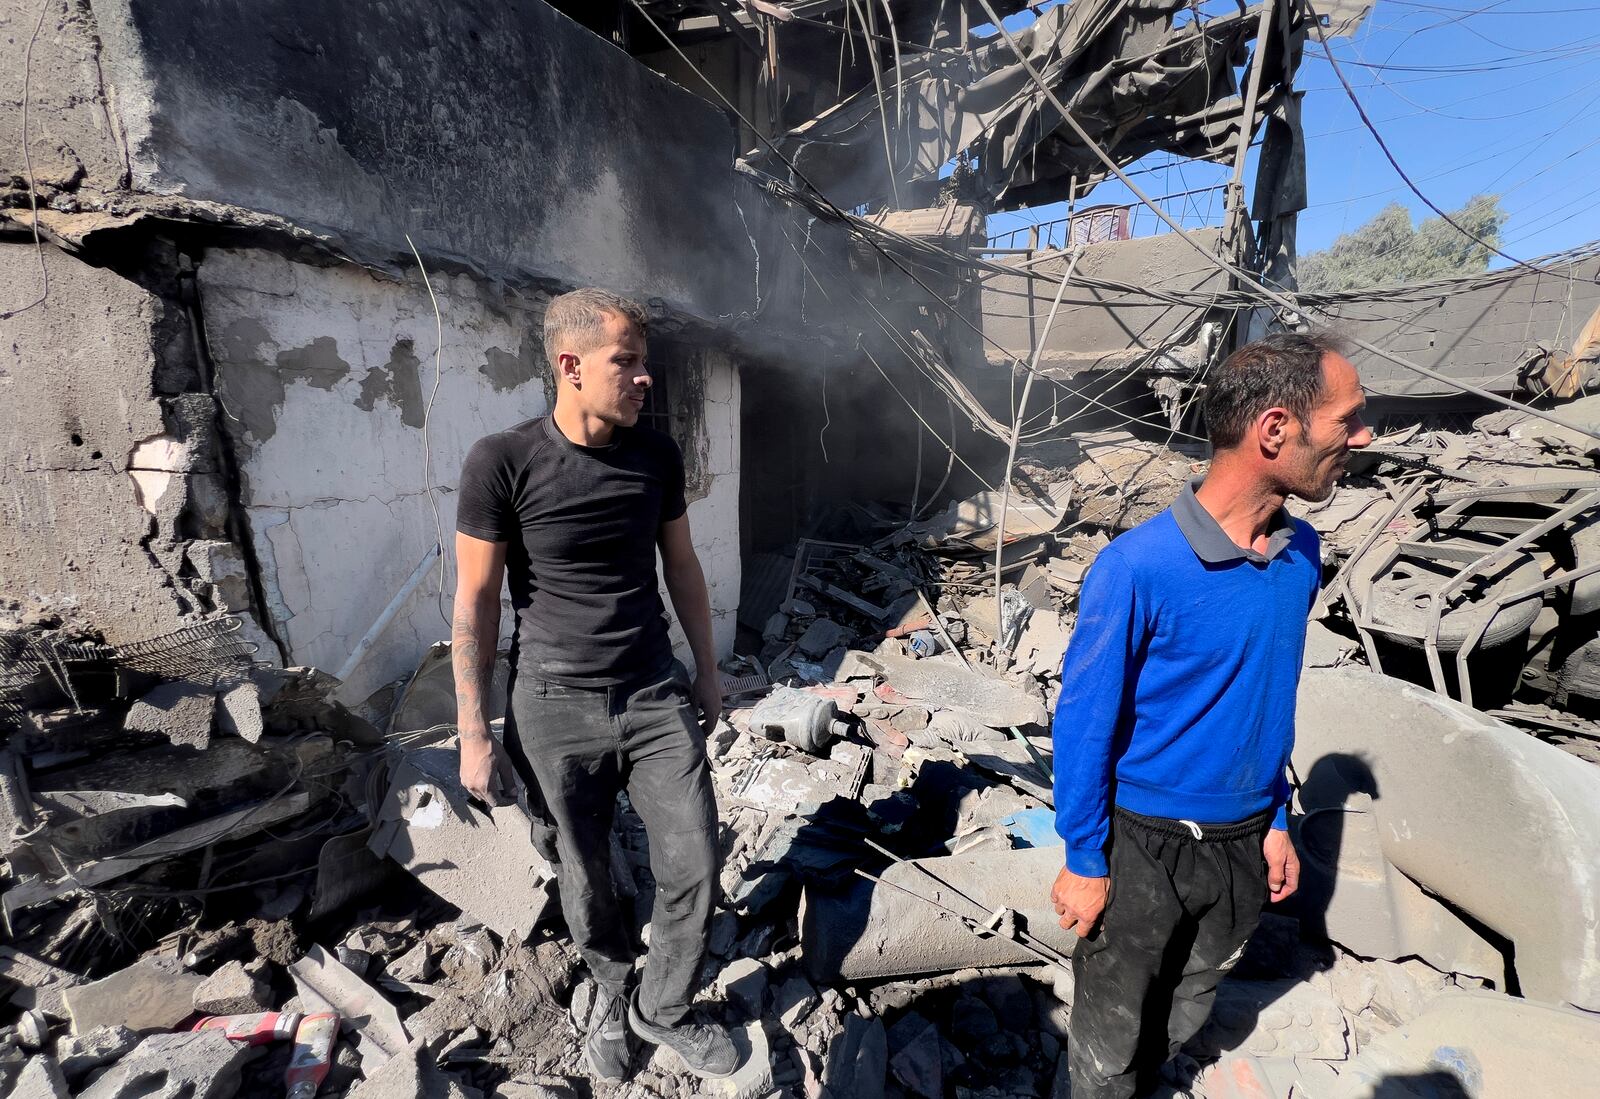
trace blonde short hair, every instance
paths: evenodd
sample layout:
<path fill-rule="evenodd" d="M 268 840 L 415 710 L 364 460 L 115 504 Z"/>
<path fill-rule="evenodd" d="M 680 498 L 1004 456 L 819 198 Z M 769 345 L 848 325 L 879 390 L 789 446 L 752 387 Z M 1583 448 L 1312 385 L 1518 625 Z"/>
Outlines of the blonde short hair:
<path fill-rule="evenodd" d="M 611 315 L 620 316 L 629 321 L 642 338 L 648 334 L 648 318 L 645 309 L 633 300 L 603 289 L 590 287 L 577 289 L 554 298 L 547 308 L 544 320 L 543 337 L 546 356 L 552 370 L 556 369 L 559 355 L 563 350 L 580 353 L 597 345 L 604 338 L 606 316 Z"/>

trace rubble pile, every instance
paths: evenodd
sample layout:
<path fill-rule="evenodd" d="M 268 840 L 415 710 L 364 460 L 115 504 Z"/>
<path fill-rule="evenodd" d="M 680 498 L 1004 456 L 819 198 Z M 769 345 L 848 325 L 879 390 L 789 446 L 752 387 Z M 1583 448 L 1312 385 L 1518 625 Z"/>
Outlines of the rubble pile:
<path fill-rule="evenodd" d="M 224 622 L 139 645 L 107 646 L 62 627 L 12 630 L 0 703 L 13 727 L 3 759 L 8 945 L 0 950 L 9 1003 L 0 1037 L 0 1084 L 20 1095 L 279 1095 L 297 1078 L 323 1096 L 547 1096 L 1065 1097 L 1072 936 L 1058 927 L 1046 891 L 1061 859 L 1053 825 L 1049 720 L 1082 580 L 1100 547 L 1160 509 L 1203 465 L 1186 453 L 1112 431 L 1022 452 L 1007 493 L 981 493 L 919 523 L 861 511 L 856 542 L 801 541 L 756 653 L 724 662 L 729 709 L 707 744 L 719 810 L 723 891 L 702 976 L 702 1005 L 736 1029 L 745 1065 L 728 1081 L 697 1081 L 671 1053 L 644 1048 L 630 1082 L 612 1090 L 589 1082 L 580 1047 L 596 993 L 563 929 L 553 869 L 535 848 L 525 805 L 481 806 L 457 784 L 449 647 L 435 646 L 409 680 L 351 709 L 334 698 L 337 682 L 315 670 L 260 667 Z M 1466 435 L 1412 429 L 1378 438 L 1329 501 L 1296 508 L 1323 534 L 1328 579 L 1308 648 L 1309 667 L 1374 670 L 1424 684 L 1595 762 L 1598 593 L 1594 452 L 1535 421 L 1497 414 Z M 1473 927 L 1418 891 L 1397 853 L 1349 826 L 1328 865 L 1370 857 L 1384 910 L 1414 906 L 1418 922 L 1390 928 L 1350 920 L 1362 898 L 1271 913 L 1220 990 L 1211 1022 L 1172 1066 L 1171 1094 L 1342 1097 L 1417 1055 L 1415 1038 L 1460 1017 L 1496 1019 L 1497 1033 L 1587 1033 L 1584 1016 L 1506 996 L 1513 971 Z M 644 826 L 622 796 L 612 845 L 613 878 L 641 945 L 648 944 L 654 887 Z M 1315 765 L 1304 774 L 1301 847 L 1312 854 L 1349 796 Z M 1526 967 L 1554 950 L 1498 926 Z M 1405 777 L 1384 772 L 1391 813 Z"/>

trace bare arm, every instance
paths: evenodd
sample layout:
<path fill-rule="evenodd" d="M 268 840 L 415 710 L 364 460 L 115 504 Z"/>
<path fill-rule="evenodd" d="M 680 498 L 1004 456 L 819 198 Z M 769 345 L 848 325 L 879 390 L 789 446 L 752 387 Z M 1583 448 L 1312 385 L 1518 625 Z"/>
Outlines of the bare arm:
<path fill-rule="evenodd" d="M 498 803 L 498 794 L 510 792 L 512 781 L 505 755 L 490 734 L 485 700 L 491 685 L 499 631 L 501 586 L 504 575 L 506 543 L 488 541 L 456 533 L 457 581 L 452 629 L 452 662 L 456 686 L 457 716 L 461 755 L 460 778 L 469 793 L 492 805 Z"/>
<path fill-rule="evenodd" d="M 663 563 L 663 576 L 673 607 L 690 647 L 696 665 L 695 700 L 702 712 L 703 727 L 709 734 L 722 710 L 722 695 L 712 634 L 710 602 L 703 571 L 693 546 L 687 515 L 662 524 L 658 541 Z"/>

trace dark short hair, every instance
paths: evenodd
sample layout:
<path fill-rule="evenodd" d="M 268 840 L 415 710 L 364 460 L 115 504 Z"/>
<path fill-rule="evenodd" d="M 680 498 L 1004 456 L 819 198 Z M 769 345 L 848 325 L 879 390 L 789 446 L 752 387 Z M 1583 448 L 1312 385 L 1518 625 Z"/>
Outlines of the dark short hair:
<path fill-rule="evenodd" d="M 1219 450 L 1237 446 L 1257 417 L 1269 408 L 1280 407 L 1290 411 L 1302 425 L 1321 397 L 1324 389 L 1322 364 L 1325 354 L 1342 353 L 1340 343 L 1329 334 L 1307 333 L 1276 333 L 1237 349 L 1209 376 L 1203 406 L 1203 416 L 1212 447 Z"/>
<path fill-rule="evenodd" d="M 558 355 L 562 349 L 585 351 L 599 344 L 605 333 L 605 318 L 609 315 L 621 316 L 631 323 L 641 337 L 648 334 L 648 315 L 643 306 L 633 300 L 603 289 L 590 287 L 575 290 L 558 296 L 551 301 L 545 312 L 543 334 L 546 357 L 552 370 L 556 369 Z"/>

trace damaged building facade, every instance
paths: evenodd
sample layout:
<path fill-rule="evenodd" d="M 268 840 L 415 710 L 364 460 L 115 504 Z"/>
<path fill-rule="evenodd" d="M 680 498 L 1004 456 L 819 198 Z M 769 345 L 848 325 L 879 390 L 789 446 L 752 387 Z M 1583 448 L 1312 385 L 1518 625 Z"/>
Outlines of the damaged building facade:
<path fill-rule="evenodd" d="M 585 1094 L 580 1038 L 594 994 L 561 927 L 551 868 L 532 848 L 522 807 L 481 808 L 456 784 L 448 621 L 456 477 L 474 440 L 551 408 L 542 311 L 563 290 L 602 285 L 647 304 L 654 385 L 646 418 L 681 444 L 730 713 L 710 742 L 724 886 L 703 983 L 747 1054 L 726 1096 L 1065 1096 L 1070 937 L 1057 928 L 1044 890 L 1056 866 L 1047 724 L 1084 574 L 1108 540 L 1161 510 L 1207 459 L 1195 412 L 1207 370 L 1266 325 L 1315 318 L 1447 376 L 1443 381 L 1359 351 L 1381 435 L 1331 500 L 1304 511 L 1324 539 L 1327 580 L 1311 629 L 1295 775 L 1306 888 L 1297 906 L 1268 916 L 1187 1061 L 1195 1096 L 1385 1097 L 1396 1078 L 1448 1097 L 1584 1087 L 1600 994 L 1600 891 L 1591 877 L 1600 819 L 1595 400 L 1600 304 L 1589 250 L 1466 280 L 1295 299 L 1302 316 L 1276 315 L 1249 281 L 1292 289 L 1296 219 L 1308 192 L 1295 77 L 1304 49 L 1360 25 L 1371 3 L 1192 5 L 1182 0 L 1073 0 L 1004 35 L 982 25 L 1036 4 L 679 0 L 318 6 L 298 1 L 0 0 L 0 257 L 0 812 L 7 862 L 0 1084 L 115 1097 L 156 1081 L 200 1095 L 280 1091 L 291 1047 L 188 1032 L 194 1016 L 271 1012 L 290 1031 L 322 1012 L 342 1018 L 324 1095 L 497 1095 L 509 1099 Z M 1182 234 L 1091 198 L 1113 171 L 1159 152 L 1220 171 L 1216 222 Z M 644 937 L 654 884 L 641 822 L 625 810 L 613 844 L 614 877 Z M 619 1095 L 691 1095 L 683 1067 L 658 1054 Z M 1578 431 L 1459 392 L 1453 381 L 1550 405 Z M 989 229 L 998 216 L 1063 201 L 1066 214 L 1020 234 Z"/>

